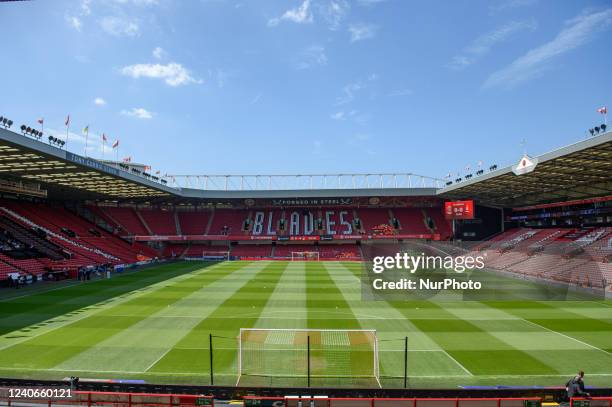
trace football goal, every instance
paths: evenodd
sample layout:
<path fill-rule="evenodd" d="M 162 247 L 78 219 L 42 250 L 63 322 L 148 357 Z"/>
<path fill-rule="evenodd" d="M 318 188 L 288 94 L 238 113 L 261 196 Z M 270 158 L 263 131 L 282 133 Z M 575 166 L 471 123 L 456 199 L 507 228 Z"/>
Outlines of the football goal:
<path fill-rule="evenodd" d="M 380 386 L 379 373 L 378 340 L 375 330 L 299 329 L 264 329 L 242 328 L 239 335 L 238 376 L 238 385 L 242 376 L 287 377 L 299 377 L 308 378 L 309 384 L 311 378 L 345 378 L 358 379 L 362 378 L 375 379 Z"/>
<path fill-rule="evenodd" d="M 291 260 L 294 261 L 318 261 L 319 259 L 319 252 L 313 251 L 306 251 L 302 252 L 291 252 Z"/>

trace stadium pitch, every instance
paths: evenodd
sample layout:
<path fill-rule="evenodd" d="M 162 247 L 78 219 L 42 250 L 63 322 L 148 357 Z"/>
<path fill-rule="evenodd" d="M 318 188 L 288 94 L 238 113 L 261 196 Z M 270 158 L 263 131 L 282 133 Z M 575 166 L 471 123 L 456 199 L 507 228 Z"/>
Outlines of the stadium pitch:
<path fill-rule="evenodd" d="M 148 382 L 210 384 L 209 334 L 213 333 L 215 385 L 235 385 L 238 378 L 238 335 L 241 328 L 341 329 L 375 329 L 378 335 L 381 383 L 383 387 L 402 387 L 403 381 L 405 336 L 409 337 L 408 368 L 409 387 L 453 387 L 463 385 L 561 385 L 580 368 L 586 371 L 588 384 L 603 386 L 612 383 L 612 301 L 443 302 L 417 301 L 397 302 L 361 301 L 360 263 L 322 262 L 237 261 L 220 263 L 184 262 L 155 266 L 108 280 L 91 281 L 5 299 L 0 302 L 0 376 L 60 379 L 74 374 L 84 378 L 121 379 L 142 379 Z M 306 379 L 297 375 L 293 377 L 241 377 L 240 385 L 306 386 Z M 312 386 L 375 386 L 370 379 L 324 378 L 314 377 Z"/>

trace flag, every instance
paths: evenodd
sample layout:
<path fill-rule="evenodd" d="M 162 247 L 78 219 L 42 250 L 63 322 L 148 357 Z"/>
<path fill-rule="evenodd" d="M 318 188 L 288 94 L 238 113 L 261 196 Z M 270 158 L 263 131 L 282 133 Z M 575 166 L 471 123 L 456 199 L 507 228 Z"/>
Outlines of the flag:
<path fill-rule="evenodd" d="M 145 171 L 149 171 L 151 170 L 151 166 L 145 165 L 144 168 Z"/>
<path fill-rule="evenodd" d="M 70 115 L 67 115 L 65 122 L 65 126 L 69 126 L 70 122 Z"/>
<path fill-rule="evenodd" d="M 82 131 L 83 135 L 88 135 L 89 130 L 89 126 L 87 125 Z"/>
<path fill-rule="evenodd" d="M 131 156 L 129 156 L 124 158 L 123 157 L 123 162 L 126 163 L 132 162 L 131 161 Z"/>
<path fill-rule="evenodd" d="M 105 142 L 107 141 L 107 138 L 104 132 L 102 135 L 102 141 Z"/>
<path fill-rule="evenodd" d="M 159 170 L 155 172 L 156 175 L 160 175 L 160 171 Z"/>
<path fill-rule="evenodd" d="M 607 107 L 605 106 L 602 107 L 597 109 L 597 112 L 601 114 L 606 115 L 607 113 Z"/>
<path fill-rule="evenodd" d="M 113 149 L 118 147 L 119 145 L 119 140 L 116 140 L 112 145 L 112 147 Z"/>
<path fill-rule="evenodd" d="M 43 118 L 39 118 L 37 121 L 38 123 L 42 125 L 44 123 L 44 119 Z"/>

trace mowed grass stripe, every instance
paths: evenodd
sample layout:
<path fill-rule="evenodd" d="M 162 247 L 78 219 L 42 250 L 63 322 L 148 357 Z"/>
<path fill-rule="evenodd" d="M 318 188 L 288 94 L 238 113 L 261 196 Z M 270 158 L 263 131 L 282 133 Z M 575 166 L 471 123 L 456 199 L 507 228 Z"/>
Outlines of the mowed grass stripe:
<path fill-rule="evenodd" d="M 470 376 L 467 372 L 443 351 L 430 337 L 423 333 L 413 324 L 385 301 L 362 301 L 361 288 L 361 283 L 356 274 L 362 265 L 354 263 L 339 263 L 325 263 L 326 269 L 331 270 L 330 274 L 344 296 L 363 329 L 376 329 L 379 340 L 381 377 L 403 377 L 404 367 L 404 340 L 405 336 L 410 336 L 409 364 L 411 376 Z M 369 318 L 374 314 L 378 318 Z"/>
<path fill-rule="evenodd" d="M 604 356 L 612 356 L 612 341 L 610 337 L 612 330 L 612 309 L 601 319 L 601 313 L 597 309 L 595 318 L 588 316 L 588 303 L 582 302 L 547 302 L 525 301 L 518 307 L 513 307 L 511 303 L 495 302 L 487 302 L 487 305 L 505 312 L 543 328 L 552 331 L 557 332 L 575 340 L 601 350 Z"/>
<path fill-rule="evenodd" d="M 91 306 L 99 305 L 135 291 L 142 291 L 155 284 L 190 272 L 202 264 L 172 263 L 158 266 L 154 266 L 135 272 L 131 272 L 109 279 L 105 279 L 73 285 L 60 289 L 41 292 L 0 302 L 0 336 L 5 334 L 23 329 L 27 332 L 34 328 L 48 324 L 50 319 L 57 318 L 64 318 Z"/>
<path fill-rule="evenodd" d="M 44 369 L 52 368 L 75 355 L 88 349 L 144 319 L 147 315 L 138 315 L 126 317 L 107 316 L 96 314 L 70 324 L 51 331 L 0 351 L 0 362 L 2 366 L 13 368 Z M 192 265 L 183 263 L 174 266 L 180 268 L 186 267 L 182 272 L 198 270 L 195 274 L 190 274 L 178 281 L 168 281 L 168 287 L 180 287 L 186 290 L 196 291 L 202 287 L 202 281 L 197 284 L 191 284 L 195 280 L 201 279 L 200 275 L 208 272 L 205 265 L 198 263 Z M 125 305 L 152 300 L 147 306 L 150 311 L 166 307 L 181 298 L 156 298 L 157 289 L 127 301 Z M 212 282 L 229 274 L 232 270 L 219 265 L 218 270 L 211 271 L 211 276 L 207 283 Z"/>
<path fill-rule="evenodd" d="M 232 272 L 212 281 L 206 280 L 207 274 L 189 281 L 189 291 L 169 287 L 156 292 L 155 298 L 151 298 L 151 303 L 156 303 L 159 298 L 177 299 L 165 307 L 151 309 L 148 303 L 145 307 L 150 313 L 143 315 L 140 306 L 131 311 L 143 317 L 140 321 L 108 338 L 85 351 L 54 367 L 58 369 L 86 369 L 92 371 L 107 369 L 118 371 L 146 371 L 220 304 L 233 294 L 249 280 L 251 274 L 263 268 L 264 264 L 256 263 L 242 263 L 238 268 L 224 266 Z M 128 313 L 131 303 L 124 306 L 115 307 L 114 312 Z M 186 316 L 191 318 L 166 318 L 174 315 Z M 191 287 L 198 288 L 191 292 Z"/>
<path fill-rule="evenodd" d="M 308 329 L 363 329 L 343 294 L 334 281 L 329 270 L 323 266 L 326 263 L 306 263 L 306 283 L 308 318 Z M 314 345 L 311 352 L 312 375 L 329 375 L 331 370 L 335 370 L 334 374 L 338 374 L 338 368 L 332 365 L 337 357 L 339 363 L 348 365 L 340 372 L 343 376 L 358 375 L 372 375 L 372 378 L 338 378 L 328 377 L 314 378 L 313 386 L 331 385 L 342 386 L 352 385 L 363 386 L 377 386 L 378 384 L 373 378 L 373 353 L 367 350 L 363 351 L 347 349 L 350 355 L 335 355 L 335 351 L 317 344 L 316 334 L 314 334 Z M 327 318 L 331 315 L 343 316 L 340 318 Z"/>
<path fill-rule="evenodd" d="M 463 319 L 449 311 L 461 307 L 467 302 L 438 302 L 421 300 L 423 301 L 390 301 L 389 303 L 397 309 L 418 328 L 429 336 L 455 360 L 474 375 L 520 374 L 559 374 L 557 370 L 527 353 L 501 340 L 490 333 L 490 329 L 511 329 L 508 319 L 498 320 L 490 313 L 485 305 L 476 302 L 472 303 L 474 308 L 473 317 L 483 313 L 488 318 L 485 322 L 488 326 L 482 328 L 478 326 L 478 320 Z"/>
<path fill-rule="evenodd" d="M 524 352 L 561 373 L 571 374 L 583 364 L 588 364 L 592 373 L 606 373 L 612 364 L 612 359 L 606 357 L 611 355 L 604 354 L 570 338 L 545 329 L 520 318 L 508 319 L 509 314 L 500 310 L 488 307 L 483 311 L 498 313 L 499 320 L 470 320 L 476 313 L 481 313 L 486 305 L 478 302 L 465 302 L 455 307 L 450 307 L 446 309 L 457 318 L 466 319 L 506 344 Z M 577 356 L 568 359 L 568 354 Z"/>
<path fill-rule="evenodd" d="M 166 285 L 175 283 L 190 277 L 192 271 L 211 265 L 213 263 L 196 262 L 191 263 L 177 263 L 154 266 L 134 273 L 135 274 L 143 274 L 139 277 L 145 282 L 149 282 L 148 285 L 132 287 L 132 291 L 121 293 L 114 297 L 108 298 L 94 304 L 73 311 L 67 314 L 52 318 L 4 335 L 0 337 L 0 350 L 4 349 L 62 327 L 84 319 L 90 316 L 110 308 L 115 305 L 125 303 L 130 300 L 136 299 L 143 295 L 154 291 Z M 149 277 L 142 277 L 151 273 L 155 276 L 163 275 L 168 279 L 160 280 L 156 277 L 157 282 L 151 282 Z M 115 285 L 119 281 L 123 281 L 124 276 L 114 276 Z M 96 285 L 97 282 L 81 283 L 84 285 Z"/>
<path fill-rule="evenodd" d="M 274 290 L 269 297 L 266 304 L 253 327 L 265 329 L 298 329 L 307 327 L 306 286 L 306 274 L 305 263 L 293 261 L 288 263 L 283 273 Z"/>
<path fill-rule="evenodd" d="M 240 328 L 251 327 L 255 324 L 282 275 L 287 264 L 286 262 L 269 262 L 263 269 L 252 275 L 246 283 L 230 297 L 221 304 L 195 327 L 164 356 L 148 369 L 148 372 L 181 372 L 210 373 L 210 362 L 208 345 L 209 341 L 209 333 L 215 335 L 215 342 L 220 349 L 214 351 L 214 368 L 216 373 L 222 375 L 233 377 L 234 383 L 237 375 L 235 363 L 237 348 L 237 339 Z M 243 315 L 244 318 L 226 319 L 226 315 Z"/>

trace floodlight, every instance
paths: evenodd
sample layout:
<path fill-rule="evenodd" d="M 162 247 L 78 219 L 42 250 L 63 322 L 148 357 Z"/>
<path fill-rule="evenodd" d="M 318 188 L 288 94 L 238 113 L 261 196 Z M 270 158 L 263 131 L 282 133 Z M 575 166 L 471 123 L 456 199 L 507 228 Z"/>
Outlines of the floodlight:
<path fill-rule="evenodd" d="M 602 132 L 605 132 L 607 127 L 607 125 L 605 124 L 601 124 L 601 126 L 600 127 Z"/>
<path fill-rule="evenodd" d="M 600 132 L 600 128 L 599 126 L 595 126 L 594 129 L 595 132 L 598 133 Z"/>

